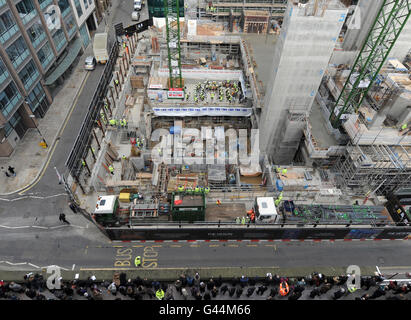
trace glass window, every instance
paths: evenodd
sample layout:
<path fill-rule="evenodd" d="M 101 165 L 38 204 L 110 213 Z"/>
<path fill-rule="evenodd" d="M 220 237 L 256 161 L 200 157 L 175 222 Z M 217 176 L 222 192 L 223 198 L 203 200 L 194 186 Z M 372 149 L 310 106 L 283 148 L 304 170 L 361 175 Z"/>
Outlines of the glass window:
<path fill-rule="evenodd" d="M 78 17 L 81 17 L 83 13 L 79 0 L 74 0 L 75 6 L 77 11 Z"/>
<path fill-rule="evenodd" d="M 0 17 L 0 39 L 2 43 L 4 43 L 19 30 L 14 20 L 10 11 L 5 11 Z"/>
<path fill-rule="evenodd" d="M 51 0 L 38 0 L 39 4 L 41 9 L 44 9 L 50 5 L 51 5 L 53 1 Z"/>
<path fill-rule="evenodd" d="M 65 24 L 67 31 L 69 35 L 69 38 L 76 30 L 76 24 L 75 19 L 73 15 L 71 15 L 65 22 Z"/>
<path fill-rule="evenodd" d="M 27 32 L 32 44 L 35 48 L 45 39 L 46 35 L 43 28 L 41 24 L 37 23 L 34 23 L 28 30 L 27 28 Z"/>
<path fill-rule="evenodd" d="M 82 27 L 81 27 L 79 31 L 80 31 L 80 34 L 82 38 L 83 44 L 85 48 L 88 46 L 89 42 L 89 36 L 87 30 L 86 23 L 84 23 Z"/>
<path fill-rule="evenodd" d="M 21 96 L 13 82 L 11 82 L 0 94 L 0 109 L 4 116 L 6 118 L 16 105 L 19 100 Z"/>
<path fill-rule="evenodd" d="M 8 123 L 6 123 L 4 128 L 5 130 L 5 136 L 8 137 L 12 131 L 17 125 L 21 119 L 19 112 L 16 112 L 10 119 Z"/>
<path fill-rule="evenodd" d="M 61 49 L 64 45 L 66 43 L 66 39 L 63 31 L 61 30 L 63 29 L 58 29 L 53 35 L 52 37 L 57 50 L 58 51 L 62 50 Z"/>
<path fill-rule="evenodd" d="M 88 4 L 87 0 L 83 0 L 86 11 L 88 8 Z"/>
<path fill-rule="evenodd" d="M 47 42 L 37 53 L 37 55 L 41 63 L 44 70 L 50 65 L 50 63 L 54 58 L 54 54 L 51 48 L 49 43 Z"/>
<path fill-rule="evenodd" d="M 39 77 L 39 73 L 33 61 L 31 60 L 19 73 L 19 77 L 23 83 L 26 90 L 28 90 L 38 78 Z"/>
<path fill-rule="evenodd" d="M 27 98 L 30 109 L 34 112 L 40 104 L 41 102 L 45 97 L 45 93 L 43 88 L 39 82 L 34 88 Z"/>
<path fill-rule="evenodd" d="M 6 51 L 15 68 L 17 68 L 24 60 L 28 55 L 29 53 L 28 49 L 21 35 L 18 39 L 7 48 L 6 47 Z"/>
<path fill-rule="evenodd" d="M 60 9 L 63 16 L 63 17 L 67 15 L 70 11 L 70 5 L 68 1 L 69 0 L 59 0 L 58 3 L 58 5 Z"/>
<path fill-rule="evenodd" d="M 26 23 L 30 21 L 36 14 L 35 8 L 32 0 L 23 0 L 17 4 L 16 5 L 17 10 L 21 19 L 22 19 L 23 23 Z"/>
<path fill-rule="evenodd" d="M 2 61 L 1 59 L 0 62 L 0 83 L 3 83 L 9 75 L 8 71 L 5 66 L 3 62 Z"/>
<path fill-rule="evenodd" d="M 94 0 L 88 0 L 90 5 L 92 5 L 93 1 Z"/>

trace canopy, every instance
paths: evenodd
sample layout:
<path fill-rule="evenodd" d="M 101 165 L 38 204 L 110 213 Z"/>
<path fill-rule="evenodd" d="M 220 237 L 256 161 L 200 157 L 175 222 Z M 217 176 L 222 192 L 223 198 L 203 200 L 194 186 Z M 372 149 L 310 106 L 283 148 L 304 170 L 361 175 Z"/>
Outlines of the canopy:
<path fill-rule="evenodd" d="M 69 67 L 74 61 L 76 58 L 81 49 L 82 44 L 80 38 L 77 38 L 72 45 L 68 47 L 68 52 L 67 54 L 56 68 L 45 80 L 45 85 L 50 85 L 54 83 Z"/>

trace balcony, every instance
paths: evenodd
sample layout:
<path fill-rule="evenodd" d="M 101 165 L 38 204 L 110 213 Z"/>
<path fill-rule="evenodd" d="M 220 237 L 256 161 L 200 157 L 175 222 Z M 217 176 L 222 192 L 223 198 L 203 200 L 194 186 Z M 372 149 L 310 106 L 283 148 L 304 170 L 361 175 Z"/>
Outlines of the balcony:
<path fill-rule="evenodd" d="M 36 38 L 32 43 L 32 44 L 36 50 L 43 41 L 46 37 L 46 35 L 44 32 L 40 34 L 39 37 Z"/>
<path fill-rule="evenodd" d="M 15 23 L 13 26 L 2 34 L 0 36 L 0 42 L 3 44 L 15 34 L 19 31 L 18 27 Z"/>
<path fill-rule="evenodd" d="M 3 84 L 8 77 L 9 77 L 9 73 L 8 73 L 7 69 L 4 68 L 2 73 L 0 75 L 0 84 Z"/>
<path fill-rule="evenodd" d="M 17 70 L 18 68 L 23 61 L 29 56 L 29 51 L 27 48 L 21 55 L 15 58 L 12 62 L 13 65 Z"/>
<path fill-rule="evenodd" d="M 13 98 L 10 100 L 9 101 L 1 111 L 6 119 L 7 120 L 12 114 L 12 112 L 18 104 L 22 98 L 22 97 L 19 92 L 16 91 L 16 92 Z"/>
<path fill-rule="evenodd" d="M 32 10 L 30 13 L 26 14 L 19 13 L 20 17 L 24 24 L 26 24 L 32 20 L 37 14 L 36 10 Z"/>
<path fill-rule="evenodd" d="M 43 1 L 40 5 L 40 8 L 43 10 L 48 7 L 48 6 L 52 4 L 53 1 L 51 0 L 47 0 Z"/>

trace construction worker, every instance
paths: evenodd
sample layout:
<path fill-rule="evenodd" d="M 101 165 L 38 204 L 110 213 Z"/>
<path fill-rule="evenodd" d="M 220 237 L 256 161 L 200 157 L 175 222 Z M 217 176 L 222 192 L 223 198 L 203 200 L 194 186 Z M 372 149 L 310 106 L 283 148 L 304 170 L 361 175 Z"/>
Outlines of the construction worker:
<path fill-rule="evenodd" d="M 135 265 L 136 267 L 140 267 L 141 265 L 141 258 L 142 257 L 138 256 L 135 258 Z"/>
<path fill-rule="evenodd" d="M 127 126 L 127 120 L 125 119 L 123 119 L 124 128 L 128 127 Z"/>
<path fill-rule="evenodd" d="M 92 154 L 95 155 L 95 150 L 92 146 L 91 148 Z"/>
<path fill-rule="evenodd" d="M 282 170 L 282 174 L 285 175 L 287 174 L 287 169 L 285 168 L 283 169 Z"/>
<path fill-rule="evenodd" d="M 253 211 L 250 216 L 251 222 L 254 223 L 255 223 L 255 215 L 254 211 Z"/>
<path fill-rule="evenodd" d="M 405 131 L 403 130 L 407 129 L 407 124 L 406 123 L 401 126 L 401 131 Z"/>
<path fill-rule="evenodd" d="M 280 285 L 280 287 L 279 292 L 281 296 L 286 296 L 289 292 L 289 287 L 287 282 L 283 281 Z"/>
<path fill-rule="evenodd" d="M 114 174 L 114 168 L 111 164 L 109 167 L 110 174 L 111 173 L 113 176 Z"/>
<path fill-rule="evenodd" d="M 194 98 L 194 102 L 197 103 L 198 102 L 198 98 L 195 94 Z"/>
<path fill-rule="evenodd" d="M 236 217 L 235 222 L 238 224 L 242 223 L 241 222 L 240 218 L 238 217 Z"/>
<path fill-rule="evenodd" d="M 213 91 L 210 95 L 211 99 L 212 100 L 213 100 L 215 95 Z"/>
<path fill-rule="evenodd" d="M 160 287 L 156 292 L 156 298 L 159 300 L 163 300 L 164 296 L 164 292 Z"/>
<path fill-rule="evenodd" d="M 246 222 L 246 220 L 244 216 L 241 218 L 241 224 L 243 224 L 243 226 Z"/>
<path fill-rule="evenodd" d="M 185 100 L 188 100 L 189 98 L 189 93 L 186 93 L 185 98 Z"/>
<path fill-rule="evenodd" d="M 81 160 L 82 164 L 82 166 L 86 166 L 86 162 L 83 160 Z"/>
<path fill-rule="evenodd" d="M 193 194 L 193 189 L 191 187 L 187 187 L 189 188 L 186 188 L 186 193 L 190 195 Z"/>
<path fill-rule="evenodd" d="M 204 187 L 200 187 L 200 193 L 204 193 Z"/>
<path fill-rule="evenodd" d="M 124 155 L 123 154 L 122 159 L 126 160 L 126 156 Z"/>
<path fill-rule="evenodd" d="M 118 79 L 115 79 L 114 82 L 117 87 L 119 84 L 119 83 Z"/>
<path fill-rule="evenodd" d="M 221 205 L 221 201 L 219 200 L 217 200 L 216 203 L 218 206 Z"/>
<path fill-rule="evenodd" d="M 200 189 L 197 185 L 194 190 L 195 195 L 196 194 L 199 194 L 200 193 Z"/>
<path fill-rule="evenodd" d="M 160 148 L 158 148 L 158 152 L 160 157 L 162 157 L 162 149 Z"/>
<path fill-rule="evenodd" d="M 111 126 L 116 126 L 117 123 L 115 119 L 111 119 L 110 118 L 109 123 Z"/>
<path fill-rule="evenodd" d="M 358 289 L 354 286 L 348 286 L 348 291 L 351 293 L 353 293 Z"/>
<path fill-rule="evenodd" d="M 204 189 L 204 193 L 207 194 L 210 192 L 210 188 L 209 187 L 205 187 Z"/>
<path fill-rule="evenodd" d="M 180 185 L 178 188 L 179 193 L 180 192 L 184 192 L 184 186 Z"/>

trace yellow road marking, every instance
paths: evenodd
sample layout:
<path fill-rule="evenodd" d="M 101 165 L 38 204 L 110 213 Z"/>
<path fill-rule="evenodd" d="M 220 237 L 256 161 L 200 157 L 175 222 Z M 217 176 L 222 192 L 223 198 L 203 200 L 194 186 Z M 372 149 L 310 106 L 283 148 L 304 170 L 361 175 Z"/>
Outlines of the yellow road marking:
<path fill-rule="evenodd" d="M 23 190 L 17 194 L 21 195 L 28 191 L 36 185 L 42 178 L 47 169 L 53 155 L 58 144 L 60 140 L 59 138 L 54 145 L 49 155 L 49 158 L 41 173 L 37 179 L 35 180 L 33 184 L 29 184 L 25 186 Z M 67 124 L 77 104 L 78 99 L 82 92 L 89 76 L 90 76 L 90 73 L 87 73 L 86 77 L 85 77 L 78 93 L 71 107 L 71 109 L 68 116 L 66 117 L 65 122 L 59 134 L 60 136 L 62 135 Z"/>
<path fill-rule="evenodd" d="M 257 245 L 253 244 L 248 244 L 245 246 L 250 247 L 257 247 Z"/>
<path fill-rule="evenodd" d="M 117 246 L 119 245 L 115 246 L 112 247 L 116 248 L 123 248 L 123 246 Z"/>
<path fill-rule="evenodd" d="M 228 247 L 238 247 L 238 245 L 234 244 L 229 244 Z"/>
<path fill-rule="evenodd" d="M 143 245 L 135 245 L 132 247 L 143 247 Z"/>
<path fill-rule="evenodd" d="M 170 245 L 170 247 L 181 247 L 181 245 Z"/>
<path fill-rule="evenodd" d="M 200 245 L 193 244 L 191 245 L 189 246 L 191 247 L 200 247 Z"/>
<path fill-rule="evenodd" d="M 216 244 L 210 244 L 209 247 L 217 247 L 220 245 Z"/>

